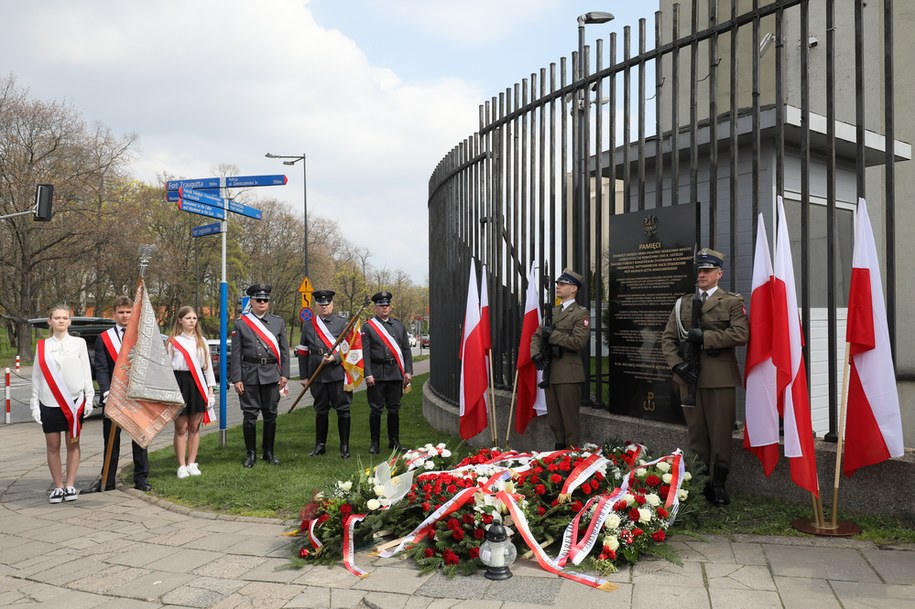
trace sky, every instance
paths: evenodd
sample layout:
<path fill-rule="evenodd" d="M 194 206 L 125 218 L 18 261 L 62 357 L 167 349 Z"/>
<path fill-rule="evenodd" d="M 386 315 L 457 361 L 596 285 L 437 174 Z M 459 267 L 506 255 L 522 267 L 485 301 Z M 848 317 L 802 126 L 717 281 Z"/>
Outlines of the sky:
<path fill-rule="evenodd" d="M 651 32 L 657 2 L 557 0 L 155 0 L 140 2 L 117 0 L 0 0 L 0 75 L 12 74 L 34 99 L 68 101 L 90 123 L 98 121 L 115 133 L 139 136 L 130 169 L 137 178 L 155 184 L 160 176 L 196 178 L 215 176 L 218 166 L 233 165 L 241 176 L 287 174 L 287 186 L 254 189 L 253 197 L 280 199 L 301 216 L 304 205 L 302 163 L 288 167 L 264 154 L 306 155 L 308 214 L 337 220 L 348 241 L 370 249 L 374 267 L 405 270 L 417 284 L 428 282 L 427 196 L 429 175 L 450 149 L 477 130 L 479 105 L 578 48 L 577 16 L 591 10 L 610 11 L 616 20 L 586 28 L 587 44 L 632 25 L 635 35 L 639 17 L 647 18 Z"/>

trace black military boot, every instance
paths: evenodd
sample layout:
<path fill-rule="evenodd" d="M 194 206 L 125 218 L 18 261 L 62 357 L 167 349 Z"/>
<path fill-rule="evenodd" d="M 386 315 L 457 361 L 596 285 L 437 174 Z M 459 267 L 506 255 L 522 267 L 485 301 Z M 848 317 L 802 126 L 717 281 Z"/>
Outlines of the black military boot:
<path fill-rule="evenodd" d="M 243 465 L 247 468 L 252 468 L 256 462 L 256 429 L 252 424 L 251 426 L 243 425 L 243 433 L 247 455 Z"/>
<path fill-rule="evenodd" d="M 726 490 L 726 482 L 728 475 L 728 469 L 722 466 L 716 466 L 712 480 L 711 489 L 711 496 L 710 500 L 712 504 L 718 507 L 723 507 L 730 504 L 729 496 Z"/>
<path fill-rule="evenodd" d="M 560 443 L 555 443 L 554 448 L 554 450 L 559 451 L 559 450 L 563 450 L 567 447 L 564 444 Z"/>
<path fill-rule="evenodd" d="M 388 412 L 387 419 L 387 431 L 389 439 L 389 448 L 398 451 L 402 450 L 399 440 L 399 413 Z"/>
<path fill-rule="evenodd" d="M 340 441 L 340 452 L 342 460 L 350 458 L 349 446 L 349 442 L 351 421 L 350 417 L 338 417 L 338 429 Z"/>
<path fill-rule="evenodd" d="M 381 415 L 371 414 L 370 417 L 370 435 L 371 437 L 369 451 L 370 454 L 378 454 L 380 449 L 379 444 L 381 420 Z"/>
<path fill-rule="evenodd" d="M 316 416 L 316 443 L 314 449 L 309 454 L 309 456 L 316 456 L 325 454 L 326 450 L 325 448 L 328 431 L 328 414 L 320 414 Z"/>
<path fill-rule="evenodd" d="M 274 446 L 276 430 L 276 419 L 272 421 L 264 421 L 263 444 L 263 459 L 268 463 L 275 465 L 281 464 L 274 454 Z"/>

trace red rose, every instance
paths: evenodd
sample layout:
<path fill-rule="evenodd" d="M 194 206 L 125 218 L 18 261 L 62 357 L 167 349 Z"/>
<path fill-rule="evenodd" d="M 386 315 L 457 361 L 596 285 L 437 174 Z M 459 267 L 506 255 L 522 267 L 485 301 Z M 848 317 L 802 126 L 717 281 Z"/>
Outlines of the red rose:
<path fill-rule="evenodd" d="M 637 537 L 641 536 L 644 532 L 642 529 L 638 528 L 634 528 L 632 531 L 632 536 Z"/>
<path fill-rule="evenodd" d="M 450 529 L 454 530 L 455 529 L 460 528 L 460 522 L 455 518 L 450 518 L 447 522 L 447 528 Z"/>
<path fill-rule="evenodd" d="M 307 557 L 309 554 L 309 552 L 307 548 L 304 547 L 300 549 L 299 556 L 303 558 Z"/>
<path fill-rule="evenodd" d="M 585 483 L 579 488 L 587 495 L 588 495 L 592 492 L 592 488 L 590 484 L 589 483 Z"/>
<path fill-rule="evenodd" d="M 638 509 L 633 508 L 629 511 L 628 515 L 631 520 L 635 522 L 639 520 L 640 515 Z"/>
<path fill-rule="evenodd" d="M 468 513 L 463 516 L 463 519 L 462 519 L 465 524 L 469 524 L 473 523 L 474 519 L 473 515 L 469 513 Z"/>
<path fill-rule="evenodd" d="M 540 480 L 539 475 L 535 474 L 530 477 L 530 482 L 533 484 L 538 484 Z M 542 471 L 542 470 L 543 469 L 539 470 Z"/>
<path fill-rule="evenodd" d="M 468 554 L 470 559 L 474 560 L 478 558 L 480 552 L 479 547 L 473 547 L 469 549 Z"/>
<path fill-rule="evenodd" d="M 646 484 L 652 487 L 656 487 L 660 485 L 661 479 L 656 475 L 653 474 L 648 476 L 645 480 Z"/>
<path fill-rule="evenodd" d="M 558 499 L 554 499 L 551 503 L 552 508 L 553 507 L 556 507 L 558 504 Z"/>
<path fill-rule="evenodd" d="M 546 489 L 544 485 L 540 484 L 534 487 L 534 493 L 537 495 L 543 495 L 546 493 Z"/>
<path fill-rule="evenodd" d="M 473 531 L 474 538 L 478 540 L 484 539 L 485 535 L 485 530 L 481 528 L 478 528 Z"/>
<path fill-rule="evenodd" d="M 561 461 L 559 465 L 559 470 L 564 471 L 570 471 L 571 469 L 571 465 L 570 460 L 566 459 L 562 461 Z"/>
<path fill-rule="evenodd" d="M 652 539 L 657 542 L 662 542 L 666 539 L 666 534 L 664 530 L 663 529 L 657 531 L 651 535 Z"/>
<path fill-rule="evenodd" d="M 670 490 L 670 486 L 668 485 L 662 485 L 659 489 L 659 495 L 662 499 L 666 500 Z"/>
<path fill-rule="evenodd" d="M 661 518 L 665 518 L 669 516 L 669 512 L 664 508 L 662 507 L 658 507 L 657 510 L 657 515 Z"/>
<path fill-rule="evenodd" d="M 616 551 L 608 549 L 606 549 L 606 551 L 610 560 L 616 560 L 617 556 Z"/>
<path fill-rule="evenodd" d="M 339 509 L 340 512 L 345 515 L 351 514 L 353 510 L 352 506 L 348 504 L 342 504 Z"/>
<path fill-rule="evenodd" d="M 435 556 L 435 552 L 434 548 L 430 547 L 426 547 L 423 553 L 424 557 L 429 558 Z"/>
<path fill-rule="evenodd" d="M 429 501 L 426 501 L 422 503 L 422 507 L 423 511 L 427 513 L 431 511 L 431 506 Z"/>
<path fill-rule="evenodd" d="M 545 514 L 546 510 L 542 505 L 538 505 L 537 508 L 538 514 L 539 516 L 543 516 Z"/>
<path fill-rule="evenodd" d="M 453 551 L 446 549 L 443 554 L 444 561 L 446 565 L 455 565 L 459 563 L 459 557 Z"/>
<path fill-rule="evenodd" d="M 603 481 L 605 479 L 604 475 L 600 472 L 599 471 L 594 474 L 594 478 L 599 481 Z"/>
<path fill-rule="evenodd" d="M 550 479 L 552 483 L 556 484 L 561 483 L 563 479 L 561 475 L 555 473 L 553 474 L 552 474 Z"/>
<path fill-rule="evenodd" d="M 619 500 L 614 503 L 613 508 L 615 511 L 619 511 L 621 512 L 625 510 L 626 510 L 628 505 L 626 501 L 622 500 Z"/>
<path fill-rule="evenodd" d="M 485 514 L 481 516 L 481 519 L 484 524 L 490 524 L 494 521 L 492 516 L 488 514 Z"/>
<path fill-rule="evenodd" d="M 452 531 L 452 536 L 455 541 L 460 541 L 464 539 L 465 534 L 463 530 L 464 529 L 457 528 Z"/>
<path fill-rule="evenodd" d="M 635 497 L 636 503 L 640 506 L 641 506 L 645 505 L 646 501 L 647 501 L 645 497 L 641 495 L 636 495 Z"/>
<path fill-rule="evenodd" d="M 447 489 L 446 489 L 448 493 L 453 495 L 453 494 L 457 493 L 457 487 L 452 484 L 447 486 Z"/>
<path fill-rule="evenodd" d="M 576 500 L 571 503 L 570 507 L 575 513 L 580 512 L 582 508 L 582 504 L 580 500 Z"/>
<path fill-rule="evenodd" d="M 534 474 L 539 474 L 543 472 L 543 468 L 541 466 L 537 465 L 533 467 L 533 470 Z"/>

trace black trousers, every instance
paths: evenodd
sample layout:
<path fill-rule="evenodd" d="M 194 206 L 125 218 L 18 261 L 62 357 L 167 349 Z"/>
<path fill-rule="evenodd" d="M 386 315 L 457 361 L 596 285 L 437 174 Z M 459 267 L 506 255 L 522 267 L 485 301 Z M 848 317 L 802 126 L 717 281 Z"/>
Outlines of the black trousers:
<path fill-rule="evenodd" d="M 343 380 L 326 383 L 317 382 L 311 385 L 311 392 L 314 399 L 314 408 L 317 415 L 326 415 L 331 408 L 335 409 L 339 418 L 350 418 L 350 407 L 352 400 L 353 392 L 347 392 L 343 390 Z"/>
<path fill-rule="evenodd" d="M 146 483 L 149 472 L 149 466 L 148 451 L 136 443 L 132 441 L 132 448 L 134 468 L 134 472 L 133 477 L 135 485 Z M 121 428 L 118 426 L 115 433 L 115 438 L 110 461 L 107 481 L 105 483 L 106 488 L 115 486 L 115 482 L 119 459 L 119 455 L 121 443 Z M 111 419 L 103 417 L 103 435 L 105 451 L 103 454 L 103 463 L 102 467 L 104 468 L 104 456 L 107 452 L 108 445 L 111 427 L 113 423 Z"/>
<path fill-rule="evenodd" d="M 279 390 L 278 383 L 274 383 L 259 385 L 245 383 L 244 393 L 239 396 L 239 402 L 243 415 L 243 427 L 254 427 L 260 413 L 263 417 L 266 424 L 275 421 L 277 417 L 277 410 L 279 399 Z"/>
<path fill-rule="evenodd" d="M 395 380 L 393 381 L 376 381 L 374 386 L 367 388 L 367 397 L 370 407 L 370 414 L 373 416 L 381 416 L 386 406 L 390 414 L 398 414 L 400 406 L 400 401 L 403 395 L 403 380 Z"/>

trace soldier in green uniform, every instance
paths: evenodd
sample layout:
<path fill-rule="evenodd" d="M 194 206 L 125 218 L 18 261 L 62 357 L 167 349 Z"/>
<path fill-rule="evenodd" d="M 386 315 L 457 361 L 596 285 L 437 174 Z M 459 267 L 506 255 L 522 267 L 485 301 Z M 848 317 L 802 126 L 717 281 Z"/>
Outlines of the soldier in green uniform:
<path fill-rule="evenodd" d="M 540 368 L 544 365 L 545 349 L 551 349 L 549 368 L 549 386 L 545 389 L 548 421 L 555 438 L 556 450 L 580 446 L 580 428 L 579 417 L 582 383 L 587 380 L 580 352 L 589 344 L 590 330 L 590 315 L 587 309 L 577 304 L 575 299 L 584 277 L 570 269 L 565 269 L 555 282 L 557 296 L 561 304 L 552 309 L 552 325 L 545 323 L 532 335 L 531 350 L 533 362 Z"/>
<path fill-rule="evenodd" d="M 682 400 L 688 394 L 688 384 L 697 383 L 695 407 L 683 407 L 688 429 L 691 449 L 709 469 L 710 483 L 705 490 L 705 496 L 713 505 L 722 506 L 730 503 L 725 486 L 731 459 L 732 436 L 736 414 L 736 388 L 741 382 L 735 348 L 747 343 L 749 332 L 748 320 L 742 296 L 727 291 L 717 286 L 723 274 L 724 254 L 704 247 L 696 256 L 697 284 L 702 304 L 699 328 L 691 328 L 694 293 L 680 296 L 671 314 L 661 339 L 661 346 L 666 362 L 672 369 Z M 680 344 L 684 340 L 700 348 L 698 379 L 694 377 L 681 355 Z"/>

